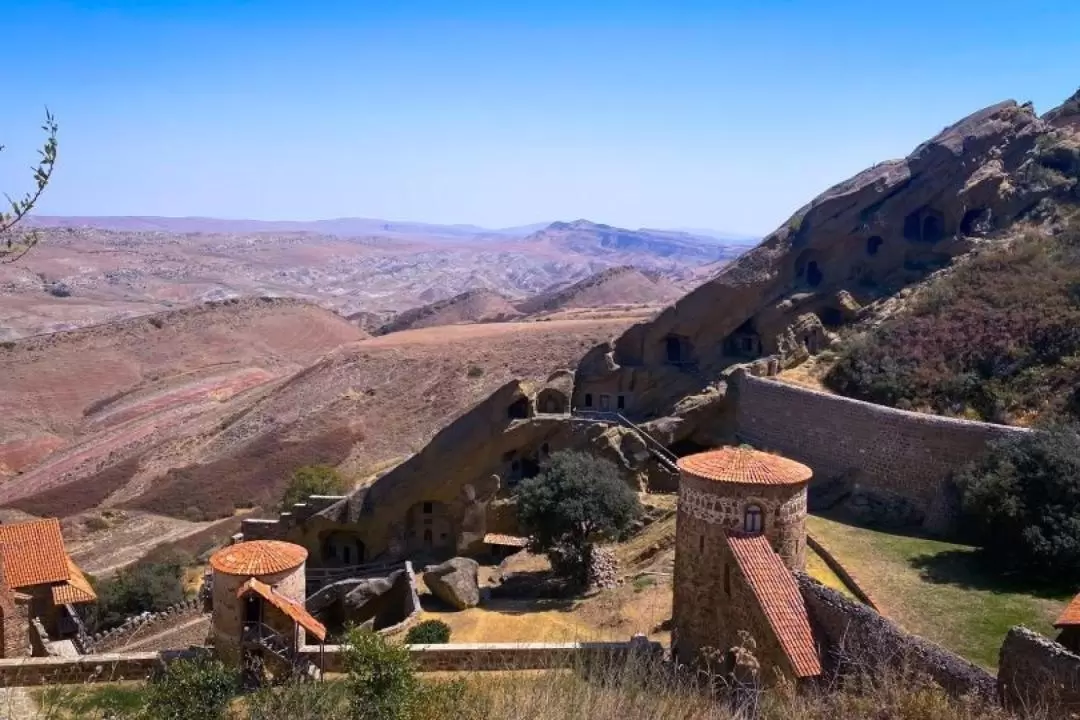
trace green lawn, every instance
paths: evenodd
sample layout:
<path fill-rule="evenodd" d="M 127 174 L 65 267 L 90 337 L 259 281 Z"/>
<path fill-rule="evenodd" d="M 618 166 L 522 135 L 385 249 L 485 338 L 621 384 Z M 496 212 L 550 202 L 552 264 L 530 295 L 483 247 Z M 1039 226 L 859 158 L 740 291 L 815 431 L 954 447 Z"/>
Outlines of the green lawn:
<path fill-rule="evenodd" d="M 1010 626 L 1021 624 L 1053 637 L 1052 623 L 1070 597 L 1041 594 L 1016 584 L 987 568 L 974 549 L 968 546 L 862 528 L 812 515 L 808 521 L 808 530 L 822 541 L 837 559 L 854 573 L 886 615 L 909 631 L 934 641 L 989 669 L 996 668 L 1001 643 Z"/>

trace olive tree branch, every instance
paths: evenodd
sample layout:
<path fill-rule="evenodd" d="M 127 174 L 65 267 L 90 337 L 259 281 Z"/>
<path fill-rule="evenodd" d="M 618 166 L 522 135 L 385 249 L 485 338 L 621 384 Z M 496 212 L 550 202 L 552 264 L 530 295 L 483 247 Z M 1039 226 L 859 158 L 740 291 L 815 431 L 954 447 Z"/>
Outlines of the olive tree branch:
<path fill-rule="evenodd" d="M 37 232 L 32 231 L 21 236 L 17 242 L 13 230 L 33 209 L 51 180 L 57 157 L 57 136 L 58 126 L 52 113 L 46 107 L 45 120 L 40 129 L 46 133 L 46 139 L 42 148 L 38 150 L 39 160 L 37 166 L 32 168 L 34 187 L 21 198 L 15 200 L 5 193 L 4 197 L 11 209 L 7 211 L 0 211 L 0 263 L 10 263 L 19 259 L 38 243 L 39 237 Z M 0 145 L 0 152 L 5 148 Z"/>

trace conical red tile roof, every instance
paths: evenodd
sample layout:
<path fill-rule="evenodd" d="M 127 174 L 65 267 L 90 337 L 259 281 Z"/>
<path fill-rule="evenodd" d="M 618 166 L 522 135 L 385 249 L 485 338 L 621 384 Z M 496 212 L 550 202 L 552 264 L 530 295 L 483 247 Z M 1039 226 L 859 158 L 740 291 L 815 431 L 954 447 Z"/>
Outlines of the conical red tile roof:
<path fill-rule="evenodd" d="M 812 472 L 810 468 L 793 460 L 747 447 L 730 446 L 684 457 L 678 460 L 678 466 L 681 471 L 698 478 L 719 482 L 761 485 L 783 485 L 805 483 L 811 478 Z"/>
<path fill-rule="evenodd" d="M 231 575 L 252 576 L 272 574 L 296 568 L 306 560 L 308 553 L 306 549 L 292 543 L 269 540 L 260 540 L 239 543 L 222 548 L 211 556 L 210 565 L 216 571 Z"/>

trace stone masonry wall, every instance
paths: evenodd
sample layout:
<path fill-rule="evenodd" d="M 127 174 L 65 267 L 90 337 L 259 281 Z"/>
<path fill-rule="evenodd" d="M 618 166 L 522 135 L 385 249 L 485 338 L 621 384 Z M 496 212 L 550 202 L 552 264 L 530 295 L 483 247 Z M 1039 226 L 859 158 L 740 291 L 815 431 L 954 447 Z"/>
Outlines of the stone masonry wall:
<path fill-rule="evenodd" d="M 0 660 L 0 687 L 51 685 L 56 684 L 80 684 L 88 682 L 107 682 L 123 680 L 140 680 L 148 678 L 162 662 L 161 655 L 155 652 L 138 653 L 85 655 L 74 658 L 62 657 L 31 657 Z"/>
<path fill-rule="evenodd" d="M 1067 651 L 1063 646 L 1024 627 L 1014 627 L 1008 633 L 1000 651 L 998 682 L 1002 698 L 1006 704 L 1019 708 L 1052 708 L 1074 712 L 1080 711 L 1080 656 Z"/>
<path fill-rule="evenodd" d="M 738 371 L 732 375 L 729 390 L 735 398 L 737 437 L 762 450 L 774 451 L 809 465 L 816 474 L 812 484 L 853 473 L 864 488 L 902 496 L 913 503 L 925 514 L 924 526 L 939 533 L 949 529 L 950 519 L 943 484 L 953 470 L 981 456 L 989 441 L 1028 431 L 1024 429 L 898 410 L 802 388 Z"/>
<path fill-rule="evenodd" d="M 660 658 L 663 652 L 662 645 L 647 640 L 644 636 L 637 636 L 628 642 L 586 643 L 506 643 L 418 645 L 410 646 L 410 656 L 420 672 L 447 671 L 491 671 L 575 667 L 594 662 L 627 663 L 633 656 Z M 319 646 L 308 645 L 300 649 L 316 666 L 323 660 L 325 672 L 340 672 L 342 668 L 341 646 L 331 645 L 325 646 L 321 659 Z"/>
<path fill-rule="evenodd" d="M 826 667 L 833 670 L 862 669 L 876 670 L 884 665 L 930 676 L 937 684 L 954 696 L 975 695 L 990 699 L 996 696 L 996 679 L 983 669 L 923 638 L 909 634 L 870 608 L 852 600 L 800 573 L 798 581 L 817 641 L 825 649 Z"/>
<path fill-rule="evenodd" d="M 130 617 L 120 626 L 90 637 L 89 652 L 100 653 L 117 650 L 130 643 L 144 639 L 199 616 L 203 613 L 202 604 L 198 599 L 193 598 L 174 605 L 161 612 Z"/>

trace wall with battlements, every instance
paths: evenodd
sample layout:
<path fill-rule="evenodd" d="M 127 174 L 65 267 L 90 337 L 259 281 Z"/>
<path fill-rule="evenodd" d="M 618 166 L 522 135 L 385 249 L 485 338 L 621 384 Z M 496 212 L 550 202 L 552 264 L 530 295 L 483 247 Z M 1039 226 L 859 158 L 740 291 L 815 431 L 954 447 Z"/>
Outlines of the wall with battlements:
<path fill-rule="evenodd" d="M 816 475 L 810 486 L 843 476 L 853 477 L 860 487 L 906 499 L 919 508 L 926 528 L 940 532 L 948 530 L 950 519 L 943 485 L 952 471 L 983 454 L 989 441 L 1028 430 L 904 411 L 832 395 L 736 371 L 729 382 L 729 396 L 735 399 L 737 437 L 760 449 L 774 451 L 809 465 Z"/>
<path fill-rule="evenodd" d="M 1054 641 L 1026 628 L 1017 626 L 1011 629 L 1007 635 L 1000 652 L 998 681 L 1001 694 L 1007 705 L 1019 708 L 1045 707 L 1049 706 L 1072 712 L 1080 712 L 1080 657 Z"/>

